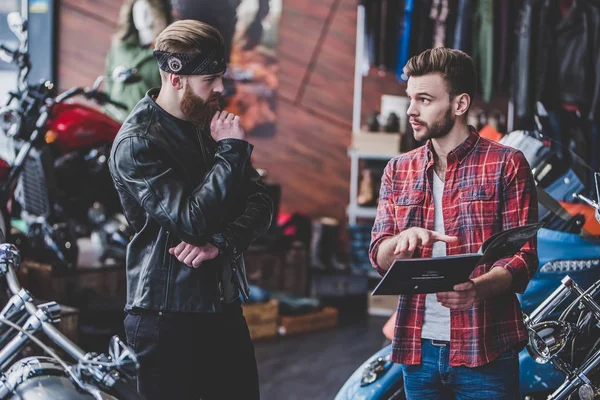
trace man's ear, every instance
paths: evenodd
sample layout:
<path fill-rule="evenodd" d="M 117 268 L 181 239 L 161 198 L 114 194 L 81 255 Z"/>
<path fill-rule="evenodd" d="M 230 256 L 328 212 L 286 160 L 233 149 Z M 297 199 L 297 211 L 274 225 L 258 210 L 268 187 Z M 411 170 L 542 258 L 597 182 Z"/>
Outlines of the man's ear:
<path fill-rule="evenodd" d="M 471 103 L 471 101 L 470 97 L 467 93 L 463 93 L 461 94 L 456 96 L 454 100 L 455 111 L 455 115 L 457 116 L 461 116 L 466 114 L 468 110 Z"/>
<path fill-rule="evenodd" d="M 170 73 L 168 77 L 170 83 L 175 89 L 179 90 L 183 88 L 183 80 L 181 76 L 182 75 L 178 75 Z"/>

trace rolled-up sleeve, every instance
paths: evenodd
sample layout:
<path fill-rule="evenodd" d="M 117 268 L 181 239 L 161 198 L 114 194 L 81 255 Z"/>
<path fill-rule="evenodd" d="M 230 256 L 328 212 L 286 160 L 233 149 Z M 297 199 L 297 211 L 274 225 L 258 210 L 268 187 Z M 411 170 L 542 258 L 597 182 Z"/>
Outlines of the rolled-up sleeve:
<path fill-rule="evenodd" d="M 523 154 L 519 151 L 512 154 L 507 161 L 504 179 L 504 187 L 502 197 L 502 212 L 503 230 L 538 222 L 538 215 L 537 198 L 535 182 L 530 167 Z M 537 270 L 539 263 L 537 253 L 537 237 L 533 236 L 514 256 L 501 259 L 495 262 L 493 267 L 502 267 L 512 274 L 512 291 L 519 293 L 524 292 L 530 280 Z"/>
<path fill-rule="evenodd" d="M 396 227 L 394 216 L 393 187 L 393 179 L 392 179 L 394 168 L 393 164 L 395 160 L 391 160 L 387 165 L 382 176 L 377 213 L 372 231 L 371 242 L 369 250 L 370 261 L 379 274 L 383 276 L 387 271 L 381 268 L 377 264 L 377 253 L 382 242 L 386 239 L 394 236 Z"/>

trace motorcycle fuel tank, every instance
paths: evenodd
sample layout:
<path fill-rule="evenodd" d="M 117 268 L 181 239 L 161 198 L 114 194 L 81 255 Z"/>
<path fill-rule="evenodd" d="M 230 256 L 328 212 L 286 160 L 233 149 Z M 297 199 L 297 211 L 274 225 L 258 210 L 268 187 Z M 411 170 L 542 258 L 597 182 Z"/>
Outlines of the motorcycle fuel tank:
<path fill-rule="evenodd" d="M 112 142 L 120 128 L 120 124 L 100 111 L 88 106 L 78 103 L 59 103 L 52 106 L 51 112 L 51 116 L 46 124 L 46 142 L 51 143 L 58 148 L 62 154 L 74 150 Z"/>
<path fill-rule="evenodd" d="M 1 158 L 0 159 L 0 181 L 3 181 L 8 175 L 10 170 L 10 166 L 6 161 Z"/>

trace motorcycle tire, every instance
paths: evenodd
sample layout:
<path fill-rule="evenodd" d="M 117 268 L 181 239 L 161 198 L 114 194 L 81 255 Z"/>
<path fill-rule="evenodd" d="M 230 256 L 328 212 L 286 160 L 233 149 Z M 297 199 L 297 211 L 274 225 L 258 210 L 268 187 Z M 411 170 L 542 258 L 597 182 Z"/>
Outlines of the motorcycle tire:
<path fill-rule="evenodd" d="M 0 243 L 4 243 L 8 241 L 9 234 L 9 230 L 10 218 L 7 212 L 6 212 L 3 207 L 0 211 Z"/>

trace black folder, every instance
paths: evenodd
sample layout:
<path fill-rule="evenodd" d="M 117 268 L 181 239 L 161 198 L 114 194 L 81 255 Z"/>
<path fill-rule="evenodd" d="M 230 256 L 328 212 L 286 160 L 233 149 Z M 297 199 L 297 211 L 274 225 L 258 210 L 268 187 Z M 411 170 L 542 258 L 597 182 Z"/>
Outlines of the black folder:
<path fill-rule="evenodd" d="M 535 223 L 499 232 L 486 240 L 478 253 L 429 258 L 403 259 L 396 260 L 374 290 L 372 295 L 391 295 L 446 292 L 451 291 L 456 284 L 468 281 L 471 274 L 477 266 L 494 262 L 502 258 L 511 256 L 518 252 L 530 238 L 534 236 L 543 224 Z"/>

